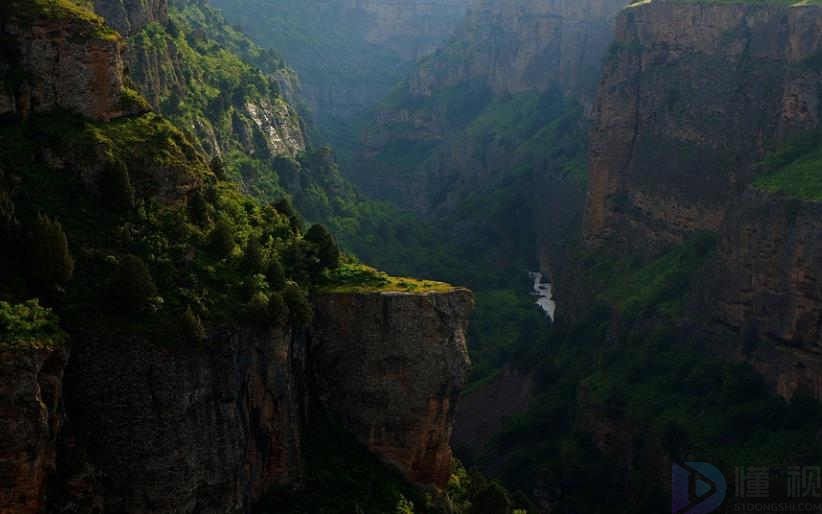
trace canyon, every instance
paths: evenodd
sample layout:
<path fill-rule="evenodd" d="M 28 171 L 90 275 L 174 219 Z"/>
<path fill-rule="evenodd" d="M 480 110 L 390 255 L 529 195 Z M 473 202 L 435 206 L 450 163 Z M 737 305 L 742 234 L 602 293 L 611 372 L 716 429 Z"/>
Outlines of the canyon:
<path fill-rule="evenodd" d="M 241 316 L 203 329 L 198 317 L 187 337 L 178 330 L 147 336 L 152 327 L 126 327 L 104 312 L 72 319 L 67 338 L 1 340 L 0 409 L 3 413 L 0 512 L 250 512 L 265 495 L 279 488 L 296 491 L 303 487 L 306 438 L 315 425 L 339 428 L 412 483 L 443 488 L 451 475 L 452 455 L 449 445 L 455 406 L 469 369 L 465 332 L 474 300 L 469 290 L 446 287 L 432 292 L 385 288 L 362 292 L 317 292 L 306 315 L 313 323 L 262 324 Z M 137 183 L 127 194 L 153 202 L 147 213 L 157 204 L 173 213 L 214 180 L 200 146 L 162 120 L 137 93 L 128 93 L 140 110 L 116 110 L 111 99 L 127 92 L 122 39 L 91 12 L 69 5 L 56 20 L 43 19 L 54 12 L 23 9 L 3 11 L 4 54 L 22 58 L 3 61 L 2 72 L 27 77 L 8 90 L 11 106 L 5 114 L 6 129 L 36 113 L 36 124 L 48 121 L 57 107 L 80 116 L 81 132 L 107 135 L 90 140 L 65 132 L 29 157 L 39 166 L 31 171 L 21 164 L 18 183 L 27 184 L 33 174 L 63 173 L 79 187 L 78 202 L 110 173 L 110 160 L 124 154 L 130 157 L 122 172 Z M 99 11 L 119 13 L 114 21 L 133 35 L 162 21 L 166 17 L 165 3 L 112 3 Z M 95 237 L 69 221 L 67 232 L 82 260 L 94 254 Z M 56 62 L 73 64 L 71 81 L 62 73 L 47 73 L 40 64 L 58 51 Z M 95 270 L 80 262 L 80 273 L 93 275 L 128 258 L 109 255 L 107 263 Z M 20 205 L 19 216 L 29 206 L 3 188 L 4 208 Z M 270 155 L 287 155 L 303 144 L 301 139 L 284 148 L 268 145 Z M 271 123 L 287 122 L 288 110 L 265 114 Z M 148 145 L 123 145 L 123 136 L 148 138 Z M 99 53 L 98 40 L 108 54 L 105 61 L 84 64 Z M 131 56 L 134 68 L 149 69 L 151 62 Z M 92 168 L 84 168 L 76 156 L 90 154 Z M 136 85 L 169 83 L 163 75 Z M 165 58 L 176 50 L 169 45 L 155 56 Z M 93 217 L 100 205 L 83 211 Z M 260 112 L 247 105 L 250 118 Z"/>

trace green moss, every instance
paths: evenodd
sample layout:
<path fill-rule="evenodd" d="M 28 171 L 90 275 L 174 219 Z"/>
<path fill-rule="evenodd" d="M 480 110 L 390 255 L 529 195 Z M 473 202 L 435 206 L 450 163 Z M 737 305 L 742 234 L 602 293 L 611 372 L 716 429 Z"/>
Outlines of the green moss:
<path fill-rule="evenodd" d="M 117 32 L 109 27 L 102 18 L 94 13 L 89 2 L 84 2 L 68 0 L 6 0 L 0 10 L 0 15 L 13 17 L 30 23 L 36 19 L 58 19 L 82 23 L 86 27 L 75 29 L 73 36 L 86 36 L 113 41 L 119 40 L 120 36 Z"/>
<path fill-rule="evenodd" d="M 715 236 L 708 234 L 697 237 L 688 243 L 679 247 L 644 265 L 636 267 L 620 263 L 610 270 L 611 279 L 606 282 L 610 285 L 601 293 L 600 298 L 619 309 L 625 316 L 632 317 L 647 313 L 652 310 L 670 319 L 675 319 L 681 312 L 684 299 L 683 291 L 688 289 L 690 278 L 700 267 L 715 245 Z"/>
<path fill-rule="evenodd" d="M 359 293 L 382 292 L 402 292 L 417 293 L 448 292 L 455 291 L 455 287 L 445 283 L 404 277 L 394 277 L 362 264 L 348 262 L 342 264 L 339 268 L 325 272 L 325 280 L 320 289 L 324 293 Z"/>
<path fill-rule="evenodd" d="M 782 193 L 805 200 L 816 201 L 822 201 L 822 148 L 819 135 L 815 134 L 794 142 L 770 156 L 764 163 L 764 168 L 772 170 L 757 179 L 754 183 L 755 187 L 765 191 Z"/>

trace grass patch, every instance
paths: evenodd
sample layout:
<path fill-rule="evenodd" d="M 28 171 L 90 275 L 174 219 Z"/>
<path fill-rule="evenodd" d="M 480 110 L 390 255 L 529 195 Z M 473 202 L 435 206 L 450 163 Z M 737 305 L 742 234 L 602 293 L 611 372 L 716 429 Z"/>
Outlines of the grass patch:
<path fill-rule="evenodd" d="M 103 19 L 92 11 L 90 3 L 70 0 L 7 0 L 4 6 L 0 7 L 0 15 L 4 18 L 13 17 L 28 22 L 38 19 L 62 19 L 84 23 L 88 26 L 74 35 L 87 36 L 113 41 L 119 40 L 120 36 L 116 31 L 108 26 Z"/>
<path fill-rule="evenodd" d="M 765 168 L 773 170 L 760 177 L 754 182 L 754 186 L 763 191 L 784 193 L 804 200 L 817 201 L 822 201 L 822 146 L 819 146 L 820 140 L 820 135 L 816 134 L 793 143 L 772 155 L 763 163 Z"/>
<path fill-rule="evenodd" d="M 325 283 L 319 288 L 322 293 L 356 293 L 389 292 L 428 293 L 437 292 L 450 292 L 456 290 L 454 286 L 441 282 L 403 277 L 394 277 L 366 265 L 355 263 L 343 263 L 339 268 L 325 272 Z"/>

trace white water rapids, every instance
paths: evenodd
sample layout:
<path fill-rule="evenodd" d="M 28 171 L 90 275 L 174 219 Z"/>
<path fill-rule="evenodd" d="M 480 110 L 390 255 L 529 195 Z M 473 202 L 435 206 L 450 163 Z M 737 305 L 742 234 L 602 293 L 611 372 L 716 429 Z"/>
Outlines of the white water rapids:
<path fill-rule="evenodd" d="M 531 294 L 537 297 L 536 304 L 543 309 L 552 322 L 554 319 L 556 308 L 556 304 L 552 295 L 552 285 L 548 282 L 543 282 L 543 277 L 542 273 L 536 272 L 529 272 L 529 276 L 533 279 L 533 289 Z"/>

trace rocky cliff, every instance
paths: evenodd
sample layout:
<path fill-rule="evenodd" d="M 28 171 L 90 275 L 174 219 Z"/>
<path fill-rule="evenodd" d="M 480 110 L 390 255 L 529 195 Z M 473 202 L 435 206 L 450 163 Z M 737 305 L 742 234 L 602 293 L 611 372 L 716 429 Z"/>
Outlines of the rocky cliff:
<path fill-rule="evenodd" d="M 802 388 L 819 397 L 819 332 L 822 303 L 818 285 L 822 272 L 819 253 L 818 198 L 805 191 L 801 174 L 783 179 L 774 187 L 762 187 L 760 181 L 774 171 L 765 158 L 820 127 L 819 95 L 822 10 L 817 6 L 688 4 L 656 1 L 629 6 L 618 18 L 616 36 L 600 87 L 591 134 L 589 183 L 584 235 L 589 249 L 626 251 L 646 260 L 705 231 L 717 234 L 719 246 L 696 280 L 693 305 L 688 314 L 726 354 L 752 363 L 785 398 Z M 784 159 L 780 166 L 803 165 L 809 159 L 798 154 Z"/>
<path fill-rule="evenodd" d="M 324 295 L 317 299 L 317 319 L 308 350 L 319 401 L 370 450 L 397 468 L 411 481 L 445 486 L 450 476 L 452 456 L 450 441 L 457 402 L 470 365 L 464 332 L 473 306 L 473 298 L 466 289 L 446 293 L 413 294 L 403 293 L 372 293 Z"/>
<path fill-rule="evenodd" d="M 106 19 L 107 23 L 121 34 L 125 36 L 133 35 L 143 29 L 150 22 L 166 23 L 168 15 L 168 9 L 167 0 L 94 0 L 94 8 L 96 12 Z"/>
<path fill-rule="evenodd" d="M 273 486 L 298 483 L 301 475 L 302 389 L 304 362 L 301 340 L 282 330 L 248 330 L 214 334 L 203 347 L 182 348 L 172 340 L 165 346 L 148 343 L 124 334 L 122 338 L 77 341 L 66 375 L 66 403 L 70 421 L 71 447 L 63 450 L 60 472 L 64 487 L 55 502 L 65 505 L 74 504 L 90 508 L 99 503 L 104 512 L 247 512 L 252 504 Z M 76 482 L 89 481 L 87 488 L 77 488 Z"/>
<path fill-rule="evenodd" d="M 720 232 L 721 237 L 716 256 L 706 271 L 702 294 L 703 321 L 716 338 L 732 343 L 731 348 L 737 358 L 748 360 L 767 377 L 776 391 L 788 399 L 799 390 L 822 399 L 820 344 L 822 340 L 822 229 L 821 223 L 822 204 L 751 189 L 744 195 L 738 206 L 727 215 Z"/>
<path fill-rule="evenodd" d="M 364 446 L 396 467 L 408 480 L 421 485 L 444 485 L 450 472 L 453 408 L 468 369 L 464 331 L 471 304 L 470 292 L 450 289 L 430 294 L 324 293 L 311 304 L 307 291 L 319 289 L 318 277 L 317 246 L 304 236 L 292 207 L 262 205 L 208 164 L 206 157 L 188 134 L 153 112 L 111 119 L 81 102 L 37 104 L 37 114 L 24 121 L 22 109 L 8 114 L 0 125 L 0 357 L 0 481 L 0 512 L 170 512 L 247 513 L 264 494 L 303 486 L 305 433 L 333 414 Z M 99 71 L 119 85 L 125 81 L 119 37 L 80 4 L 54 2 L 59 11 L 39 10 L 39 3 L 25 2 L 11 17 L 4 8 L 4 48 L 23 49 L 30 57 L 13 60 L 14 52 L 1 54 L 0 69 L 13 71 L 45 91 L 61 91 L 60 74 L 38 76 L 39 63 L 60 49 L 59 61 L 78 63 L 99 38 L 112 43 L 113 68 Z M 33 342 L 27 348 L 6 349 L 16 332 L 39 334 L 47 329 L 70 339 L 71 355 Z M 263 274 L 252 274 L 248 265 L 263 270 L 277 261 L 281 285 L 271 286 Z M 130 92 L 132 102 L 149 109 L 138 93 Z M 98 91 L 71 84 L 84 96 Z M 60 30 L 41 33 L 29 28 L 47 26 Z M 40 297 L 47 309 L 28 299 Z M 340 390 L 351 394 L 336 402 Z"/>
<path fill-rule="evenodd" d="M 0 495 L 0 514 L 35 514 L 45 511 L 47 481 L 55 473 L 57 440 L 63 421 L 62 397 L 63 391 L 63 375 L 67 354 L 63 348 L 37 348 L 35 344 L 25 348 L 12 348 L 0 342 L 0 420 L 0 481 L 3 485 Z"/>
<path fill-rule="evenodd" d="M 589 188 L 586 215 L 586 237 L 589 242 L 627 245 L 638 242 L 651 253 L 700 230 L 719 230 L 728 208 L 755 176 L 754 166 L 776 143 L 819 125 L 818 68 L 814 63 L 821 49 L 819 6 L 731 5 L 653 2 L 628 7 L 618 18 L 615 42 L 604 70 L 591 133 Z"/>
<path fill-rule="evenodd" d="M 204 347 L 182 348 L 173 342 L 160 346 L 130 338 L 85 341 L 77 345 L 67 370 L 65 389 L 72 445 L 63 449 L 60 472 L 63 485 L 55 502 L 90 507 L 98 503 L 104 512 L 246 512 L 263 494 L 278 486 L 299 487 L 302 479 L 302 443 L 305 433 L 325 418 L 308 407 L 315 402 L 353 434 L 366 447 L 415 483 L 444 486 L 450 476 L 452 455 L 449 444 L 456 402 L 469 368 L 464 332 L 473 301 L 469 292 L 458 290 L 446 293 L 422 294 L 392 293 L 322 294 L 316 301 L 316 321 L 306 332 L 244 329 L 212 335 Z"/>
<path fill-rule="evenodd" d="M 354 135 L 352 125 L 377 105 L 413 66 L 417 58 L 429 53 L 451 34 L 464 15 L 468 0 L 338 0 L 326 1 L 218 0 L 213 4 L 224 10 L 229 21 L 240 25 L 262 45 L 280 51 L 300 75 L 307 107 L 323 138 L 339 149 L 351 151 Z"/>
<path fill-rule="evenodd" d="M 272 53 L 263 52 L 242 34 L 230 28 L 218 13 L 204 4 L 185 0 L 172 1 L 170 19 L 164 2 L 149 6 L 140 17 L 142 24 L 132 23 L 125 58 L 131 76 L 137 88 L 150 102 L 154 108 L 192 129 L 208 155 L 230 161 L 237 161 L 236 151 L 266 162 L 277 156 L 295 157 L 307 147 L 301 119 L 296 110 L 284 97 L 281 91 L 293 91 L 299 87 L 293 73 Z M 116 13 L 122 6 L 117 0 L 97 0 L 96 9 L 117 27 Z"/>
<path fill-rule="evenodd" d="M 529 145 L 550 122 L 556 121 L 559 98 L 585 105 L 591 103 L 598 78 L 601 60 L 611 39 L 613 19 L 625 2 L 621 0 L 578 2 L 513 2 L 502 0 L 475 1 L 458 31 L 443 48 L 421 62 L 403 85 L 385 102 L 363 136 L 364 148 L 359 165 L 352 172 L 353 179 L 368 192 L 420 210 L 434 209 L 454 198 L 464 198 L 471 192 L 459 188 L 468 180 L 477 180 L 483 185 L 505 173 L 507 168 L 539 166 L 547 160 L 546 155 L 525 155 L 537 145 L 548 145 L 553 142 L 542 139 Z M 415 194 L 406 194 L 408 174 L 414 175 Z M 405 155 L 399 148 L 413 149 Z"/>
<path fill-rule="evenodd" d="M 0 6 L 0 49 L 2 56 L 0 71 L 4 84 L 0 97 L 0 115 L 18 115 L 26 117 L 32 113 L 61 109 L 76 111 L 96 120 L 107 120 L 138 111 L 140 106 L 132 103 L 123 82 L 122 40 L 99 18 L 66 2 L 58 2 L 48 8 L 21 0 L 15 0 Z"/>
<path fill-rule="evenodd" d="M 520 93 L 526 91 L 544 91 L 554 86 L 564 93 L 590 103 L 598 80 L 601 60 L 612 38 L 612 26 L 615 15 L 626 3 L 621 0 L 600 0 L 581 2 L 558 0 L 547 1 L 475 0 L 471 5 L 465 20 L 449 44 L 418 67 L 409 82 L 410 93 L 415 96 L 430 96 L 433 92 L 468 81 L 482 82 L 490 88 L 495 95 Z"/>

